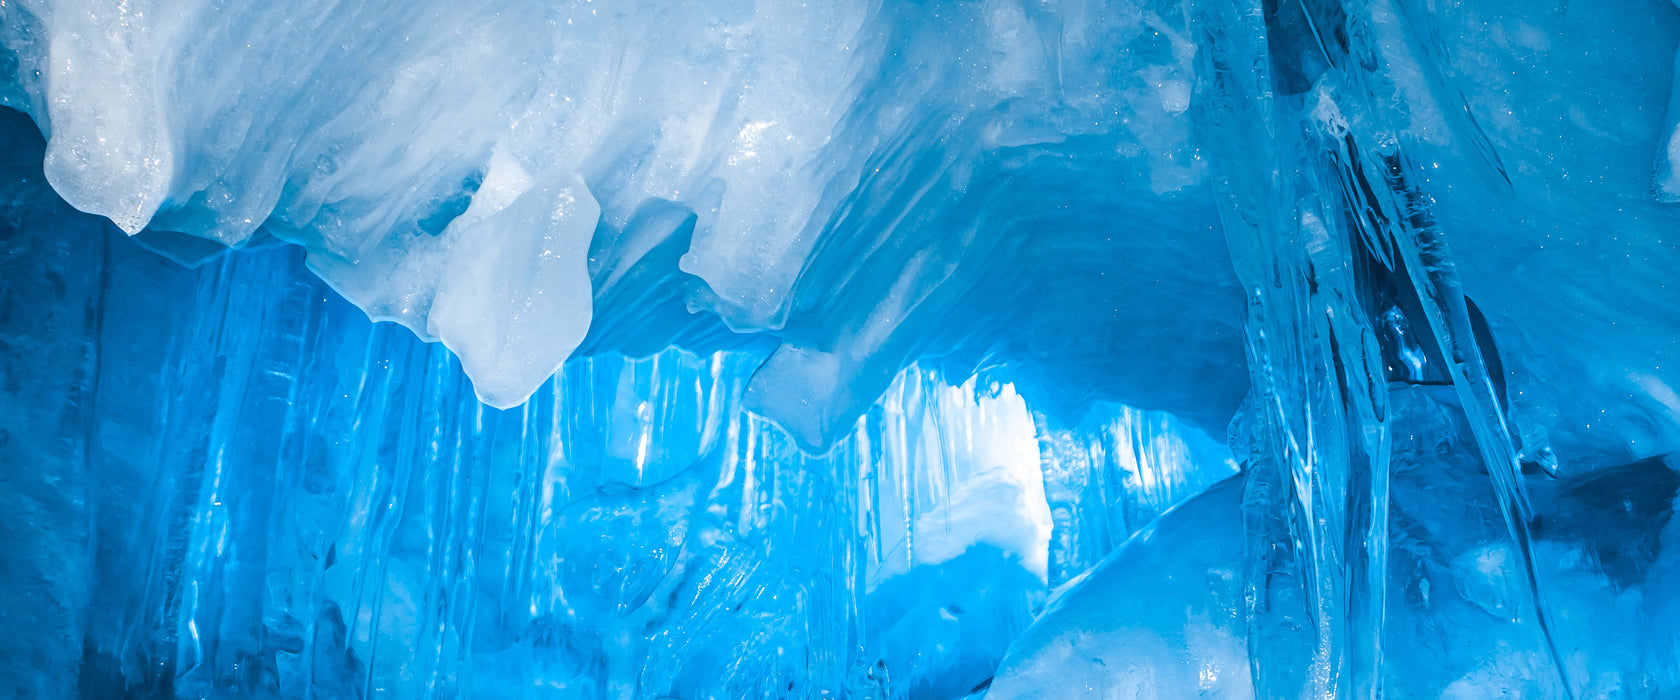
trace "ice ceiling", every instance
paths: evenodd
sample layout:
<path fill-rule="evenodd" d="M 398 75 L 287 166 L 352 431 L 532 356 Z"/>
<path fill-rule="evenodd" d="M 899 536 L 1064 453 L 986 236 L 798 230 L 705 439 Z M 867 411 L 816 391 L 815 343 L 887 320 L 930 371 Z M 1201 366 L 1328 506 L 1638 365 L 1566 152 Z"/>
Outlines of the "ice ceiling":
<path fill-rule="evenodd" d="M 1675 89 L 1680 9 L 1659 0 L 1255 0 L 855 2 L 0 0 L 0 270 L 0 695 L 23 697 L 1103 698 L 1680 697 L 1680 341 L 1680 94 Z"/>

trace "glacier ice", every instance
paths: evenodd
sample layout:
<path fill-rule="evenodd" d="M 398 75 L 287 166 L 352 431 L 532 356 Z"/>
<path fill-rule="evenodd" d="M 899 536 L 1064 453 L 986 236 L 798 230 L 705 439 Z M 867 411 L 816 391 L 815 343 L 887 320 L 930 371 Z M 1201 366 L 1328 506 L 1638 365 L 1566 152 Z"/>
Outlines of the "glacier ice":
<path fill-rule="evenodd" d="M 1223 481 L 1166 513 L 1101 563 L 1057 592 L 1038 619 L 1011 648 L 990 688 L 989 698 L 1050 698 L 1078 689 L 1144 697 L 1264 697 L 1248 665 L 1263 632 L 1250 619 L 1252 581 L 1245 580 L 1245 525 L 1260 487 L 1239 475 Z M 1490 481 L 1477 469 L 1473 435 L 1451 397 L 1434 386 L 1395 392 L 1388 584 L 1393 592 L 1384 610 L 1383 692 L 1398 697 L 1486 698 L 1491 697 L 1562 698 L 1568 696 L 1552 668 Z M 1675 613 L 1667 571 L 1680 560 L 1663 545 L 1674 540 L 1671 505 L 1680 484 L 1680 465 L 1674 458 L 1645 460 L 1566 480 L 1538 482 L 1535 507 L 1548 513 L 1534 540 L 1557 612 L 1552 633 L 1565 642 L 1576 697 L 1664 697 L 1673 677 Z M 1311 637 L 1266 636 L 1266 656 L 1311 654 Z"/>
<path fill-rule="evenodd" d="M 34 204 L 15 213 L 51 227 L 13 228 L 7 279 L 62 275 L 66 294 L 40 293 L 54 323 L 8 326 L 8 376 L 99 388 L 94 406 L 35 403 L 46 389 L 26 384 L 6 397 L 39 418 L 46 445 L 74 445 L 93 457 L 27 456 L 43 483 L 8 495 L 31 508 L 71 511 L 8 534 L 8 544 L 51 558 L 8 583 L 118 614 L 87 619 L 79 640 L 15 639 L 9 650 L 36 650 L 68 670 L 37 675 L 8 664 L 4 676 L 44 684 L 23 694 L 131 694 L 307 696 L 473 694 L 771 696 L 868 687 L 962 693 L 983 682 L 1049 590 L 1052 560 L 1065 570 L 1093 564 L 1150 513 L 1235 470 L 1221 444 L 1161 413 L 1102 403 L 1080 425 L 1052 431 L 1006 380 L 976 376 L 954 384 L 934 370 L 908 367 L 830 453 L 808 456 L 787 432 L 739 407 L 764 348 L 598 355 L 574 360 L 515 412 L 480 405 L 454 354 L 366 317 L 311 276 L 294 250 L 272 244 L 190 269 L 118 242 L 83 216 Z M 1057 493 L 1056 507 L 1077 514 L 1086 502 L 1126 509 L 1126 516 L 1055 527 L 1040 463 L 1054 456 L 1067 484 L 1104 486 Z M 68 253 L 79 245 L 113 248 L 99 271 Z M 40 537 L 71 538 L 66 522 L 87 522 L 101 531 L 64 546 Z M 35 353 L 52 342 L 83 345 L 84 353 Z M 39 290 L 7 284 L 8 301 Z M 51 229 L 61 240 L 21 235 Z M 35 445 L 8 438 L 7 450 Z"/>
<path fill-rule="evenodd" d="M 1680 695 L 1680 389 L 1676 149 L 1680 5 L 1660 0 L 982 0 L 943 2 L 250 2 L 243 0 L 0 0 L 0 697 L 1166 698 L 1205 697 L 1665 698 Z"/>
<path fill-rule="evenodd" d="M 1142 278 L 1108 276 L 1100 264 L 1061 280 L 1025 275 L 999 263 L 1085 246 L 1197 291 L 1195 302 L 1238 308 L 1241 295 L 1224 267 L 1191 264 L 1221 243 L 1186 119 L 1192 48 L 1182 22 L 1138 7 L 1118 14 L 1098 3 L 1057 8 L 1001 3 L 960 11 L 906 4 L 784 2 L 596 5 L 333 3 L 279 7 L 168 0 L 85 10 L 72 3 L 10 3 L 1 11 L 15 76 L 0 101 L 29 113 L 49 137 L 44 174 L 66 201 L 123 227 L 185 233 L 237 247 L 262 232 L 305 246 L 313 271 L 376 319 L 400 321 L 425 338 L 451 337 L 484 400 L 506 408 L 534 390 L 587 315 L 647 318 L 634 288 L 591 300 L 576 282 L 548 287 L 552 272 L 513 271 L 524 258 L 485 260 L 475 221 L 515 204 L 522 179 L 575 192 L 578 211 L 523 225 L 572 242 L 580 227 L 627 239 L 592 277 L 599 286 L 645 264 L 637 284 L 673 286 L 682 304 L 735 331 L 771 331 L 782 342 L 764 373 L 767 389 L 793 376 L 810 396 L 755 390 L 751 403 L 812 446 L 824 446 L 869 405 L 905 363 L 928 350 L 1028 343 L 1040 355 L 1078 352 L 1046 339 L 1079 331 L 1036 312 L 1042 304 L 1080 305 L 1101 289 L 1102 322 L 1121 345 L 1134 325 L 1181 325 L 1187 353 L 1130 342 L 1155 371 L 1110 370 L 1103 380 L 1146 385 L 1160 407 L 1222 423 L 1242 397 L 1242 373 L 1218 371 L 1242 356 L 1234 320 L 1186 318 L 1140 300 L 1161 294 Z M 476 320 L 510 315 L 537 297 L 546 307 L 541 338 L 491 340 L 502 328 Z M 483 295 L 446 293 L 485 264 L 497 264 L 505 288 Z M 1173 232 L 1162 238 L 1081 235 L 1118 218 Z M 1117 42 L 1134 43 L 1147 75 L 1118 74 L 1106 55 Z M 689 212 L 696 221 L 668 228 L 636 216 L 661 202 Z M 1162 387 L 1161 370 L 1223 377 L 1202 391 Z M 1047 324 L 1042 333 L 967 339 L 960 329 Z M 681 322 L 643 324 L 641 342 L 662 345 L 680 337 Z M 683 236 L 679 255 L 644 258 L 634 251 Z M 431 315 L 440 293 L 475 313 Z M 1091 180 L 1130 184 L 1087 203 Z M 1024 196 L 1042 203 L 1028 212 L 1005 204 Z M 950 34 L 948 42 L 921 41 L 929 30 Z M 1210 391 L 1226 404 L 1203 407 Z"/>

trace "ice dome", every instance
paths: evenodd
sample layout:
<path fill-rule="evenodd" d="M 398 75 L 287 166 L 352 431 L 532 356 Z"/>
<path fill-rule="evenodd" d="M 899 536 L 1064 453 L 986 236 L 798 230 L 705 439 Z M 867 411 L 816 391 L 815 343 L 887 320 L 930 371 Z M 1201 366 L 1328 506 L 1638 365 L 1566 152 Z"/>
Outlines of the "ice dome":
<path fill-rule="evenodd" d="M 1680 313 L 1680 7 L 1660 0 L 1014 0 L 864 2 L 0 0 L 0 696 L 26 698 L 1338 698 L 1680 698 Z"/>

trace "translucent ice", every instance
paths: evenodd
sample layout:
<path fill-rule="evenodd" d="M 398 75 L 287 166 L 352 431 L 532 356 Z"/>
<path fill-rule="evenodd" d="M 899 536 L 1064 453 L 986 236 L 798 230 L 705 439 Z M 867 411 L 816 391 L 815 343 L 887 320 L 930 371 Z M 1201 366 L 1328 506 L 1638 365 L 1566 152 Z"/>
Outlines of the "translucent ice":
<path fill-rule="evenodd" d="M 457 350 L 485 401 L 500 407 L 519 403 L 569 351 L 586 319 L 638 326 L 641 345 L 681 339 L 685 321 L 636 302 L 638 289 L 606 294 L 609 280 L 674 286 L 675 302 L 738 331 L 771 330 L 782 342 L 749 401 L 815 447 L 837 438 L 915 354 L 1011 343 L 1050 355 L 1097 355 L 1047 338 L 1104 327 L 1110 371 L 1083 381 L 1127 384 L 1134 403 L 1178 410 L 1210 427 L 1222 423 L 1241 396 L 1241 373 L 1213 372 L 1241 358 L 1233 322 L 1173 313 L 1203 304 L 1235 309 L 1240 300 L 1225 266 L 1190 264 L 1220 246 L 1186 115 L 1192 48 L 1181 12 L 1090 2 L 1058 7 L 1002 2 L 943 10 L 914 3 L 566 3 L 319 3 L 300 5 L 154 0 L 138 3 L 25 2 L 0 7 L 9 71 L 0 102 L 27 111 L 49 137 L 44 173 L 66 200 L 180 257 L 200 257 L 175 231 L 239 247 L 263 230 L 307 247 L 312 269 L 376 319 L 396 320 Z M 677 255 L 619 259 L 653 268 L 628 279 L 624 269 L 593 269 L 594 299 L 580 286 L 578 240 L 591 230 L 597 240 L 632 234 L 644 250 L 672 239 Z M 1092 259 L 1125 258 L 1138 275 L 1115 276 L 1096 263 L 1051 278 L 1035 270 L 1094 252 Z M 636 214 L 664 206 L 693 215 L 691 225 L 648 227 Z M 1222 377 L 1196 393 L 1161 382 L 1162 371 Z M 505 199 L 526 186 L 539 198 L 568 192 L 573 210 Z M 1181 354 L 1130 338 L 1140 326 L 1179 340 Z M 556 341 L 505 331 L 510 322 L 553 331 Z M 499 289 L 465 290 L 480 275 L 497 277 Z M 532 271 L 525 260 L 547 249 L 557 257 Z M 1115 45 L 1132 45 L 1121 66 L 1110 55 Z M 974 337 L 948 326 L 999 329 Z M 1112 188 L 1070 187 L 1078 181 L 1114 183 Z M 1026 323 L 1045 333 L 1002 331 Z M 1174 279 L 1169 291 L 1144 281 Z"/>
<path fill-rule="evenodd" d="M 990 687 L 989 699 L 1056 697 L 1073 690 L 1097 696 L 1118 691 L 1137 698 L 1259 697 L 1250 665 L 1282 663 L 1311 649 L 1256 648 L 1257 635 L 1266 633 L 1268 646 L 1291 639 L 1253 626 L 1250 617 L 1256 583 L 1242 574 L 1257 485 L 1238 476 L 1169 511 L 1090 571 L 1054 594 L 1040 619 L 1013 644 Z M 1472 437 L 1461 410 L 1438 391 L 1412 388 L 1395 396 L 1390 591 L 1382 642 L 1385 692 L 1401 697 L 1567 697 L 1548 653 L 1487 476 L 1477 468 Z M 1552 592 L 1555 631 L 1568 651 L 1574 697 L 1659 697 L 1676 685 L 1671 590 L 1673 501 L 1680 483 L 1679 465 L 1657 459 L 1612 468 L 1585 479 L 1536 481 L 1536 508 L 1544 512 L 1535 545 Z"/>
<path fill-rule="evenodd" d="M 1411 697 L 1680 697 L 1680 522 L 1680 313 L 1676 313 L 1680 7 L 1663 0 L 1057 0 L 462 3 L 437 0 L 0 0 L 0 695 L 24 697 L 589 697 L 614 698 Z"/>
<path fill-rule="evenodd" d="M 986 682 L 1010 641 L 1033 620 L 1055 571 L 1087 567 L 1154 513 L 1234 468 L 1218 444 L 1169 416 L 1104 403 L 1071 428 L 1029 405 L 1002 370 L 953 382 L 933 368 L 906 368 L 826 455 L 806 455 L 784 429 L 739 408 L 762 345 L 699 354 L 675 348 L 638 359 L 611 352 L 572 360 L 515 412 L 480 405 L 454 354 L 391 324 L 373 324 L 308 273 L 295 249 L 269 243 L 189 269 L 149 253 L 54 201 L 24 163 L 6 183 L 4 297 L 8 313 L 4 346 L 6 508 L 3 618 L 54 631 L 0 639 L 0 678 L 20 697 L 133 695 L 327 697 L 379 695 L 777 697 L 868 691 L 959 696 Z M 1062 484 L 1088 485 L 1048 497 L 1041 468 L 1053 452 Z M 5 133 L 21 152 L 36 147 L 16 118 Z"/>

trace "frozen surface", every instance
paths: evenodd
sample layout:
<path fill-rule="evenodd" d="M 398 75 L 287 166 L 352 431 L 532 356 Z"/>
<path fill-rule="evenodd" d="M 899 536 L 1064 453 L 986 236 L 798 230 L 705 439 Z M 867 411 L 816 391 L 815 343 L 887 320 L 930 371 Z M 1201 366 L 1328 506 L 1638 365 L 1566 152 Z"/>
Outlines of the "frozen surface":
<path fill-rule="evenodd" d="M 1085 357 L 1115 369 L 1084 381 L 1139 386 L 1134 401 L 1220 425 L 1242 397 L 1242 374 L 1213 371 L 1241 360 L 1235 318 L 1174 315 L 1186 305 L 1241 308 L 1227 265 L 1198 263 L 1223 249 L 1187 118 L 1193 48 L 1181 12 L 1087 2 L 1055 7 L 999 2 L 959 8 L 855 2 L 581 3 L 238 3 L 151 1 L 130 4 L 7 3 L 0 16 L 15 80 L 0 90 L 0 102 L 27 111 L 50 137 L 44 160 L 47 180 L 74 207 L 108 217 L 125 231 L 177 231 L 238 247 L 264 231 L 305 246 L 314 271 L 374 318 L 397 321 L 456 350 L 487 404 L 517 406 L 574 347 L 589 316 L 652 317 L 639 334 L 657 346 L 681 333 L 626 291 L 603 294 L 637 262 L 657 268 L 632 285 L 675 285 L 680 303 L 738 331 L 772 330 L 782 341 L 750 402 L 811 446 L 826 446 L 872 403 L 903 365 L 925 350 L 983 352 L 1004 343 L 1034 354 Z M 622 238 L 610 263 L 594 271 L 595 299 L 580 286 L 578 244 L 587 235 Z M 1055 339 L 1096 330 L 1122 355 L 1114 359 Z M 1132 338 L 1139 326 L 1179 338 L 1181 353 Z M 1197 393 L 1161 380 L 1162 374 L 1221 378 Z M 638 220 L 638 212 L 665 204 L 695 217 Z M 1076 256 L 1090 261 L 1062 277 L 1035 272 Z M 1107 259 L 1125 259 L 1137 275 L 1108 275 Z M 642 255 L 679 236 L 677 256 Z M 1167 295 L 1145 279 L 1175 280 Z M 1025 325 L 1044 332 L 982 332 Z"/>
<path fill-rule="evenodd" d="M 1160 509 L 1236 469 L 1220 444 L 1167 414 L 1102 403 L 1069 428 L 1030 405 L 1001 371 L 955 381 L 916 365 L 904 370 L 827 454 L 808 456 L 785 430 L 740 408 L 763 346 L 698 353 L 673 348 L 638 359 L 612 353 L 573 359 L 516 412 L 482 406 L 454 354 L 391 324 L 373 324 L 308 272 L 296 248 L 270 243 L 190 269 L 139 248 L 117 231 L 54 200 L 28 166 L 32 132 L 14 115 L 2 133 L 21 156 L 5 182 L 4 369 L 4 576 L 0 576 L 0 615 L 8 630 L 52 630 L 51 634 L 8 634 L 0 644 L 0 689 L 21 697 L 430 697 L 777 697 L 849 694 L 960 696 L 985 683 L 1010 641 L 1031 622 L 1057 572 L 1089 566 Z M 1052 498 L 1041 470 L 1055 460 L 1058 490 Z"/>
<path fill-rule="evenodd" d="M 1676 531 L 1672 503 L 1680 484 L 1680 463 L 1649 459 L 1604 470 L 1588 478 L 1534 481 L 1535 508 L 1544 514 L 1534 544 L 1551 591 L 1554 625 L 1576 686 L 1567 696 L 1551 661 L 1490 484 L 1475 462 L 1474 439 L 1460 412 L 1435 390 L 1419 388 L 1396 393 L 1388 584 L 1394 593 L 1386 609 L 1382 681 L 1386 692 L 1397 697 L 1488 698 L 1565 698 L 1661 697 L 1676 685 L 1674 579 Z M 1259 698 L 1250 669 L 1250 655 L 1274 663 L 1312 650 L 1285 646 L 1255 650 L 1246 597 L 1244 531 L 1260 487 L 1237 476 L 1172 509 L 1092 570 L 1056 592 L 1036 624 L 1015 641 L 990 688 L 988 699 L 1097 696 L 1118 691 L 1125 698 Z M 1273 635 L 1268 644 L 1289 643 Z"/>
<path fill-rule="evenodd" d="M 0 194 L 0 695 L 27 697 L 1232 697 L 1665 698 L 1680 695 L 1680 525 L 1672 518 L 1680 443 L 1680 96 L 1680 8 L 1661 0 L 977 0 L 973 2 L 334 2 L 0 0 Z"/>
<path fill-rule="evenodd" d="M 28 112 L 49 140 L 44 174 L 64 199 L 183 259 L 201 259 L 221 244 L 239 246 L 269 233 L 306 246 L 312 269 L 374 318 L 397 321 L 456 350 L 484 401 L 515 406 L 584 341 L 581 327 L 624 328 L 608 347 L 646 352 L 726 331 L 768 331 L 779 344 L 749 402 L 813 447 L 835 440 L 911 359 L 928 354 L 1040 357 L 1064 403 L 1107 397 L 1176 413 L 1216 433 L 1243 397 L 1242 295 L 1219 223 L 1221 182 L 1292 169 L 1301 154 L 1231 133 L 1246 148 L 1223 157 L 1212 60 L 1259 67 L 1297 117 L 1351 119 L 1360 158 L 1402 148 L 1412 185 L 1428 195 L 1466 289 L 1493 327 L 1511 371 L 1512 421 L 1590 467 L 1680 448 L 1675 316 L 1666 274 L 1678 261 L 1671 156 L 1676 111 L 1669 106 L 1680 11 L 1658 0 L 1606 3 L 1481 2 L 1253 5 L 1241 0 L 922 3 L 447 3 L 227 3 L 163 0 L 117 4 L 23 0 L 0 6 L 0 102 Z M 1261 44 L 1239 48 L 1243 24 L 1263 15 Z M 584 292 L 579 251 L 588 238 L 592 294 Z M 1270 110 L 1259 94 L 1240 103 Z"/>

